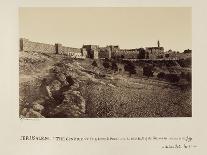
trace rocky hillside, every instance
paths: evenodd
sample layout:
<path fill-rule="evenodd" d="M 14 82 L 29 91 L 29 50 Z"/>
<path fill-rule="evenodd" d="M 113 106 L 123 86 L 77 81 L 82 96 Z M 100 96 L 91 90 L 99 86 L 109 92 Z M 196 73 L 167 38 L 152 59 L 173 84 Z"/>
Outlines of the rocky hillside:
<path fill-rule="evenodd" d="M 127 73 L 122 70 L 121 72 L 115 72 L 112 70 L 103 66 L 103 62 L 100 60 L 94 64 L 93 60 L 74 60 L 62 55 L 49 54 L 20 52 L 20 101 L 19 108 L 20 117 L 33 118 L 39 118 L 43 117 L 52 118 L 79 117 L 186 117 L 191 116 L 191 92 L 189 89 L 185 90 L 180 89 L 180 88 L 165 81 L 161 81 L 151 78 L 143 78 L 128 75 Z"/>

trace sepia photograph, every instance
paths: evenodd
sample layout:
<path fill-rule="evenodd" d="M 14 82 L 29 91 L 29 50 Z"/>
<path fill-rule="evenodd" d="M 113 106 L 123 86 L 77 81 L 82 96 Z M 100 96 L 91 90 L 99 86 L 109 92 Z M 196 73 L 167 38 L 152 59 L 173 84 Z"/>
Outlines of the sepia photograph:
<path fill-rule="evenodd" d="M 19 118 L 141 118 L 192 117 L 192 7 L 21 7 L 18 9 L 19 17 Z"/>

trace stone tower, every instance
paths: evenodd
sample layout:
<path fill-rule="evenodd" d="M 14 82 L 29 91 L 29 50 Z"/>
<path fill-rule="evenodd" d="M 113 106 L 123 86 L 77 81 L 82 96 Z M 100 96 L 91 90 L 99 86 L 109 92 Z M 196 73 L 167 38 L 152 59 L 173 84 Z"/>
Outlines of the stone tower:
<path fill-rule="evenodd" d="M 157 45 L 158 43 L 158 47 L 160 47 L 160 43 L 158 39 Z"/>
<path fill-rule="evenodd" d="M 56 54 L 62 54 L 62 44 L 57 43 L 56 42 L 55 47 Z"/>

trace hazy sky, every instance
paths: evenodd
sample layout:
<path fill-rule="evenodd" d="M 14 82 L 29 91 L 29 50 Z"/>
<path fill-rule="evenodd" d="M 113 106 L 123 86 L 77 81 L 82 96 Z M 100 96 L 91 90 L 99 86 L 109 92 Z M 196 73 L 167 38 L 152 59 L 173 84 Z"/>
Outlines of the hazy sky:
<path fill-rule="evenodd" d="M 61 43 L 66 46 L 75 47 L 82 47 L 83 44 L 95 44 L 100 46 L 113 45 L 118 45 L 122 48 L 135 48 L 157 46 L 157 41 L 160 40 L 161 45 L 167 50 L 171 49 L 181 51 L 181 52 L 185 49 L 191 49 L 192 39 L 192 25 L 191 8 L 185 7 L 134 7 L 118 8 L 114 7 L 108 8 L 75 8 L 20 8 L 19 11 L 20 37 L 24 37 L 34 41 L 54 44 L 55 43 Z"/>

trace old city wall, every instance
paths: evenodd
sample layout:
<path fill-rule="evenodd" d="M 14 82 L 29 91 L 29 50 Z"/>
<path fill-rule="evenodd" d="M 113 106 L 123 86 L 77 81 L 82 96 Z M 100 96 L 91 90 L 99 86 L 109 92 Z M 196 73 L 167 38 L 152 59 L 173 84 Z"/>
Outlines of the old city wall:
<path fill-rule="evenodd" d="M 112 52 L 112 57 L 119 57 L 117 58 L 123 57 L 127 59 L 136 59 L 139 53 L 140 52 L 136 49 L 122 49 L 118 50 Z"/>
<path fill-rule="evenodd" d="M 106 47 L 101 47 L 99 51 L 98 56 L 100 58 L 106 58 L 110 59 L 111 57 L 111 49 Z"/>
<path fill-rule="evenodd" d="M 62 52 L 63 54 L 74 53 L 81 53 L 81 49 L 79 48 L 74 48 L 70 47 L 62 46 Z"/>
<path fill-rule="evenodd" d="M 62 46 L 62 44 L 57 44 L 53 45 L 49 44 L 34 42 L 33 42 L 27 39 L 23 38 L 21 38 L 20 41 L 20 51 L 36 52 L 49 53 L 65 54 L 70 56 L 77 57 L 85 56 L 84 54 L 83 56 L 81 49 L 79 48 L 74 48 L 70 47 Z"/>
<path fill-rule="evenodd" d="M 165 53 L 169 55 L 169 59 L 177 59 L 175 58 L 180 59 L 187 59 L 192 57 L 192 54 L 190 53 L 182 53 L 173 52 L 169 53 Z"/>
<path fill-rule="evenodd" d="M 152 47 L 148 48 L 147 46 L 146 51 L 149 55 L 149 59 L 156 59 L 160 56 L 163 56 L 164 54 L 164 48 L 162 47 Z"/>
<path fill-rule="evenodd" d="M 79 48 L 75 48 L 62 46 L 61 49 L 61 54 L 64 54 L 69 56 L 73 58 L 86 58 L 87 55 L 82 51 L 83 50 Z"/>
<path fill-rule="evenodd" d="M 35 52 L 33 51 L 38 52 L 51 53 L 55 53 L 56 51 L 56 50 L 54 45 L 46 44 L 43 43 L 33 42 L 27 39 L 20 39 L 20 50 L 22 51 Z"/>
<path fill-rule="evenodd" d="M 20 51 L 35 52 L 49 53 L 64 54 L 70 56 L 68 57 L 77 58 L 84 58 L 89 57 L 93 59 L 104 58 L 118 58 L 133 59 L 137 59 L 139 54 L 141 53 L 141 49 L 121 49 L 117 46 L 113 46 L 99 47 L 96 45 L 84 45 L 83 48 L 75 48 L 63 46 L 62 44 L 53 44 L 55 45 L 42 43 L 37 42 L 33 42 L 27 39 L 21 37 L 20 42 Z M 166 54 L 168 54 L 169 55 L 169 59 L 182 59 L 191 58 L 192 53 L 181 53 L 173 52 L 165 53 L 163 47 L 147 47 L 144 52 L 148 54 L 147 60 L 148 59 L 159 59 L 161 55 L 164 59 Z M 145 57 L 146 59 L 146 54 Z"/>

